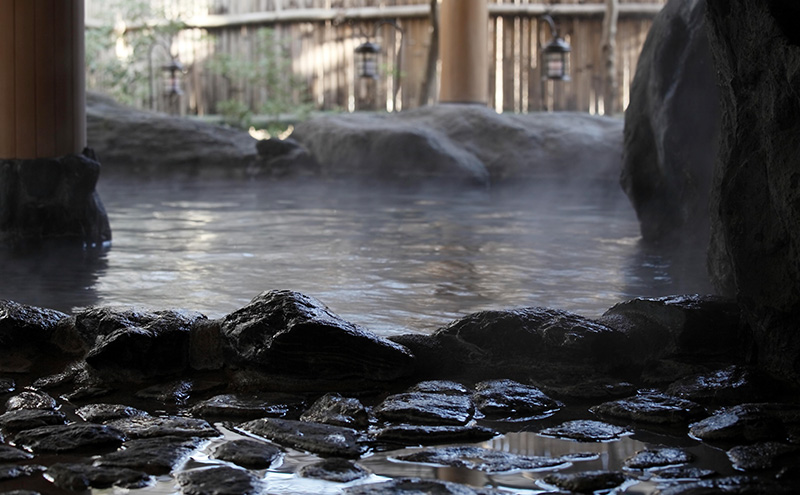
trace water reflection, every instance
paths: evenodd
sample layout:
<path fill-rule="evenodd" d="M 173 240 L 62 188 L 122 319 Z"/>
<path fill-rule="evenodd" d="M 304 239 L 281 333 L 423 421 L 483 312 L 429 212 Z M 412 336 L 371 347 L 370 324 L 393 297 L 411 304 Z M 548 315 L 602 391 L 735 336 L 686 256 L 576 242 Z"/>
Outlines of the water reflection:
<path fill-rule="evenodd" d="M 429 332 L 471 311 L 522 306 L 547 306 L 574 311 L 593 318 L 620 300 L 643 295 L 663 295 L 679 292 L 706 292 L 705 271 L 682 269 L 689 261 L 644 249 L 638 241 L 638 225 L 626 199 L 618 189 L 571 189 L 545 184 L 532 189 L 440 193 L 359 188 L 340 184 L 289 184 L 282 182 L 100 182 L 99 191 L 108 211 L 114 233 L 112 250 L 90 259 L 59 253 L 23 262 L 7 253 L 0 254 L 3 277 L 2 297 L 67 310 L 80 306 L 118 304 L 189 308 L 217 318 L 244 305 L 259 292 L 270 289 L 294 289 L 319 298 L 340 315 L 384 335 L 414 331 Z"/>

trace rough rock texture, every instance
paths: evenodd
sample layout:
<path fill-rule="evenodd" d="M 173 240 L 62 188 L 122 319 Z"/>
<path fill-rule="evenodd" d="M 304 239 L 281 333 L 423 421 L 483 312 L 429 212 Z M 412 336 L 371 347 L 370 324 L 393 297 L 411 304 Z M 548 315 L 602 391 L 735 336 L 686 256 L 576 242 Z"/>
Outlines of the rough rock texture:
<path fill-rule="evenodd" d="M 705 241 L 708 234 L 708 203 L 718 132 L 718 95 L 704 22 L 705 0 L 670 0 L 655 19 L 643 46 L 632 85 L 629 106 L 625 113 L 623 168 L 621 184 L 637 212 L 643 237 L 651 242 L 688 235 Z"/>
<path fill-rule="evenodd" d="M 796 29 L 800 14 L 795 2 L 784 0 L 766 2 L 755 0 L 708 0 L 709 39 L 721 89 L 721 111 L 720 150 L 715 171 L 711 208 L 712 238 L 709 253 L 709 264 L 713 282 L 719 290 L 735 291 L 754 331 L 756 359 L 763 368 L 800 382 L 800 332 L 796 326 L 800 315 L 800 146 L 800 95 L 796 92 L 800 82 L 800 41 Z"/>
<path fill-rule="evenodd" d="M 612 180 L 618 175 L 622 124 L 619 120 L 576 113 L 539 113 L 524 115 L 498 114 L 490 109 L 478 106 L 450 104 L 419 108 L 391 115 L 367 114 L 338 115 L 310 120 L 297 126 L 292 137 L 307 147 L 320 164 L 324 176 L 415 181 L 431 178 L 446 178 L 451 181 L 485 185 L 491 183 L 549 178 L 596 180 Z"/>
<path fill-rule="evenodd" d="M 82 154 L 72 154 L 51 158 L 0 160 L 0 243 L 10 245 L 34 245 L 49 241 L 62 241 L 69 244 L 97 246 L 111 240 L 111 231 L 106 212 L 95 188 L 100 172 L 100 164 L 91 149 L 85 149 Z"/>
<path fill-rule="evenodd" d="M 256 140 L 243 131 L 204 123 L 194 120 L 139 110 L 120 105 L 108 97 L 90 92 L 87 96 L 87 129 L 88 143 L 106 165 L 104 171 L 110 174 L 122 172 L 151 174 L 155 176 L 178 174 L 193 176 L 204 174 L 211 176 L 239 176 L 248 175 L 247 169 L 256 163 Z"/>
<path fill-rule="evenodd" d="M 222 328 L 226 343 L 226 362 L 237 366 L 259 368 L 268 372 L 305 377 L 316 380 L 358 379 L 372 381 L 386 381 L 398 379 L 411 373 L 414 358 L 406 348 L 379 337 L 338 317 L 318 300 L 293 291 L 269 291 L 256 296 L 247 306 L 225 317 Z"/>

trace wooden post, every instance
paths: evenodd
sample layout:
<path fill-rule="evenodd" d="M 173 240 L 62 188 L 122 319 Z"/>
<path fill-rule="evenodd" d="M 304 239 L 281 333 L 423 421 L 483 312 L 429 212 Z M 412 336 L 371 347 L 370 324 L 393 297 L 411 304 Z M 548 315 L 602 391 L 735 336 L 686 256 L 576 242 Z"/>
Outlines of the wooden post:
<path fill-rule="evenodd" d="M 86 145 L 84 52 L 84 0 L 0 0 L 0 159 L 31 159 L 81 153 Z"/>
<path fill-rule="evenodd" d="M 605 65 L 604 90 L 604 114 L 609 115 L 614 115 L 617 111 L 617 100 L 618 84 L 616 68 L 616 38 L 619 13 L 619 0 L 606 0 L 606 9 L 603 24 L 603 42 L 602 46 Z"/>
<path fill-rule="evenodd" d="M 486 104 L 488 95 L 488 59 L 487 55 L 488 31 L 488 9 L 486 0 L 442 0 L 440 17 L 441 53 L 441 72 L 440 101 L 455 103 L 475 103 Z"/>

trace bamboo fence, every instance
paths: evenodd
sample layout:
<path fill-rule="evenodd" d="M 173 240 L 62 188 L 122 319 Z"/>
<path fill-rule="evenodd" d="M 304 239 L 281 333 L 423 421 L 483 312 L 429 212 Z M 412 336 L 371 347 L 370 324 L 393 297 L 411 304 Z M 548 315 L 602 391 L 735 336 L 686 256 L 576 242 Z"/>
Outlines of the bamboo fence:
<path fill-rule="evenodd" d="M 183 112 L 201 115 L 216 114 L 216 103 L 235 93 L 255 110 L 269 97 L 260 85 L 234 81 L 207 70 L 206 60 L 216 53 L 227 53 L 256 63 L 255 34 L 260 28 L 270 28 L 287 48 L 291 75 L 297 82 L 293 96 L 297 102 L 306 101 L 317 110 L 353 111 L 367 108 L 397 111 L 435 102 L 435 97 L 421 102 L 432 32 L 428 0 L 150 0 L 163 6 L 168 15 L 180 16 L 187 26 L 174 40 L 173 47 L 188 70 L 181 83 L 185 92 L 181 103 Z M 497 111 L 526 112 L 548 109 L 605 114 L 606 61 L 602 49 L 605 0 L 565 0 L 534 4 L 520 0 L 490 0 L 489 39 L 488 104 Z M 625 109 L 641 47 L 654 17 L 666 0 L 620 0 L 616 38 L 615 67 L 617 82 L 615 108 Z M 540 67 L 540 50 L 552 37 L 548 25 L 540 19 L 545 14 L 552 15 L 561 36 L 571 44 L 571 81 L 542 81 Z M 368 39 L 381 45 L 381 75 L 376 81 L 356 78 L 354 48 Z M 87 25 L 92 25 L 93 16 L 104 8 L 102 0 L 87 0 Z M 164 110 L 164 100 L 158 100 L 159 109 Z"/>

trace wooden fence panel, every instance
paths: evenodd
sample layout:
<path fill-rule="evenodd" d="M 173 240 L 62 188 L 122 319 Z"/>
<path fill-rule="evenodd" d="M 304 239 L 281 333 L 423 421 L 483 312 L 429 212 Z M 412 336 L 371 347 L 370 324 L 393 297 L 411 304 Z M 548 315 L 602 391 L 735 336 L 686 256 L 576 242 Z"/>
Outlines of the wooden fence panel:
<path fill-rule="evenodd" d="M 291 76 L 301 81 L 292 93 L 297 102 L 306 101 L 318 110 L 357 110 L 369 104 L 378 109 L 398 110 L 417 107 L 425 76 L 431 29 L 427 13 L 429 0 L 184 0 L 176 2 L 151 0 L 156 3 L 173 4 L 194 15 L 222 15 L 221 19 L 233 19 L 229 25 L 203 28 L 202 23 L 180 34 L 175 41 L 182 61 L 190 70 L 183 79 L 185 113 L 212 114 L 218 112 L 217 102 L 232 98 L 243 98 L 256 112 L 269 96 L 264 88 L 208 71 L 207 59 L 215 53 L 233 54 L 255 64 L 257 60 L 256 37 L 259 28 L 271 28 L 291 59 Z M 489 41 L 487 48 L 489 59 L 487 103 L 499 111 L 572 110 L 603 114 L 606 106 L 603 100 L 605 79 L 602 49 L 603 0 L 563 0 L 549 5 L 518 0 L 490 0 Z M 655 12 L 666 0 L 622 1 L 617 37 L 616 72 L 618 81 L 617 108 L 625 109 L 639 53 Z M 571 80 L 566 82 L 542 81 L 540 52 L 551 36 L 549 26 L 541 20 L 541 14 L 551 10 L 560 35 L 571 44 Z M 379 79 L 374 82 L 355 80 L 354 48 L 369 37 L 382 47 Z M 252 16 L 263 12 L 282 14 L 260 21 L 243 20 L 245 14 Z M 102 7 L 103 0 L 86 0 L 89 18 Z M 413 9 L 389 11 L 397 16 L 382 17 L 380 9 Z M 375 26 L 380 22 L 393 22 L 400 30 L 388 25 Z"/>

